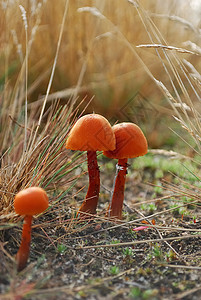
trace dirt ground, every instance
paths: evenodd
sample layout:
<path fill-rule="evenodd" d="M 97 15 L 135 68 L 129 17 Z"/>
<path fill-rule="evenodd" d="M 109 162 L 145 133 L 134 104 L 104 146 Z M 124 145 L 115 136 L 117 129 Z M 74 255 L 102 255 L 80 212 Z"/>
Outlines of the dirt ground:
<path fill-rule="evenodd" d="M 105 172 L 101 171 L 101 191 L 97 217 L 89 222 L 81 222 L 74 218 L 73 206 L 84 198 L 87 187 L 87 176 L 83 176 L 82 181 L 77 183 L 71 191 L 71 195 L 66 196 L 72 199 L 69 207 L 61 203 L 47 214 L 35 220 L 33 225 L 31 249 L 29 263 L 26 269 L 17 275 L 12 257 L 16 254 L 20 240 L 21 227 L 14 227 L 0 231 L 1 248 L 0 253 L 1 257 L 0 264 L 0 300 L 13 299 L 17 300 L 22 299 L 95 299 L 183 299 L 196 300 L 201 299 L 201 268 L 200 231 L 201 225 L 199 220 L 192 221 L 192 213 L 182 215 L 170 209 L 171 191 L 158 189 L 147 182 L 157 184 L 151 170 L 145 170 L 136 172 L 131 168 L 127 177 L 125 196 L 124 215 L 123 221 L 117 223 L 104 219 L 104 213 L 107 208 L 114 175 L 114 167 Z M 146 201 L 150 205 L 144 208 L 138 202 Z M 141 230 L 133 230 L 139 227 L 148 225 L 152 226 Z M 199 211 L 199 205 L 193 208 L 193 214 Z M 76 193 L 79 189 L 86 185 L 82 192 Z M 149 224 L 146 217 L 151 215 Z M 191 208 L 189 204 L 189 213 Z"/>

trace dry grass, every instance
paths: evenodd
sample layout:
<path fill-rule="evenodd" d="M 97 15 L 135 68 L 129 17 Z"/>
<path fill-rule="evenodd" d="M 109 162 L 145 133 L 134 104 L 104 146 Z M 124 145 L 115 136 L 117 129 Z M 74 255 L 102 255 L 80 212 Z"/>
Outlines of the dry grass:
<path fill-rule="evenodd" d="M 185 7 L 190 6 L 190 1 L 186 1 L 186 6 L 180 6 L 179 1 L 172 1 L 171 6 L 168 2 L 165 6 L 162 1 L 141 1 L 138 9 L 132 6 L 132 1 L 121 0 L 109 1 L 96 1 L 96 8 L 106 17 L 101 19 L 94 14 L 78 12 L 81 6 L 94 6 L 93 1 L 69 1 L 67 15 L 63 34 L 62 47 L 58 59 L 56 73 L 53 84 L 53 91 L 74 87 L 80 78 L 82 70 L 81 86 L 88 87 L 88 94 L 97 94 L 93 107 L 97 110 L 110 114 L 114 112 L 114 106 L 120 109 L 135 92 L 142 93 L 144 97 L 157 103 L 161 103 L 161 96 L 147 75 L 143 67 L 118 35 L 120 31 L 137 52 L 154 75 L 161 74 L 164 85 L 170 81 L 163 71 L 163 66 L 155 50 L 138 49 L 134 47 L 141 44 L 160 43 L 164 44 L 162 37 L 166 39 L 169 46 L 184 48 L 184 42 L 190 41 L 200 46 L 198 24 L 198 13 L 192 10 L 190 15 Z M 20 69 L 25 57 L 25 32 L 21 12 L 18 6 L 20 4 L 25 8 L 28 20 L 29 68 L 29 80 L 34 86 L 30 85 L 31 98 L 36 100 L 41 93 L 45 94 L 47 84 L 49 79 L 47 72 L 52 66 L 56 51 L 65 5 L 65 1 L 59 1 L 52 0 L 51 3 L 43 1 L 8 1 L 6 11 L 1 8 L 2 29 L 1 34 L 2 45 L 6 46 L 1 50 L 3 63 L 2 65 L 1 74 L 5 74 L 5 67 L 10 79 L 16 80 L 16 76 Z M 191 60 L 198 70 L 200 66 L 199 58 L 189 52 L 180 57 Z M 160 27 L 160 32 L 154 35 L 153 31 Z M 181 18 L 176 19 L 175 15 Z M 193 50 L 189 46 L 188 50 Z"/>
<path fill-rule="evenodd" d="M 200 47 L 199 13 L 191 8 L 189 0 L 182 7 L 179 0 L 164 5 L 163 1 L 141 1 L 140 4 L 136 1 L 117 0 L 113 1 L 96 1 L 95 8 L 103 14 L 101 18 L 92 11 L 82 11 L 81 6 L 93 7 L 94 1 L 50 1 L 45 1 L 7 1 L 6 10 L 2 4 L 0 11 L 2 30 L 0 34 L 1 46 L 0 53 L 1 60 L 0 71 L 2 75 L 0 82 L 5 87 L 3 97 L 7 99 L 4 103 L 5 109 L 9 109 L 11 115 L 15 120 L 16 106 L 20 107 L 24 104 L 25 70 L 25 63 L 28 59 L 28 109 L 36 106 L 35 102 L 42 105 L 45 94 L 48 105 L 59 97 L 64 103 L 73 96 L 75 100 L 78 94 L 82 100 L 87 94 L 90 98 L 95 95 L 94 99 L 90 104 L 88 110 L 103 114 L 113 123 L 118 119 L 124 121 L 128 119 L 140 125 L 146 134 L 151 147 L 159 148 L 169 139 L 174 139 L 174 135 L 166 129 L 166 124 L 171 122 L 175 108 L 168 105 L 164 98 L 167 94 L 166 88 L 173 97 L 176 104 L 181 106 L 181 101 L 190 106 L 189 97 L 197 111 L 199 107 L 199 101 L 200 81 L 199 77 L 200 63 L 199 51 Z M 56 62 L 55 75 L 52 79 L 51 84 L 50 95 L 46 93 L 56 53 L 58 54 Z M 25 9 L 27 20 L 27 42 L 23 19 L 19 4 Z M 63 23 L 62 38 L 59 53 L 57 53 L 59 36 L 61 32 L 62 21 Z M 154 117 L 146 124 L 150 111 Z M 158 124 L 163 132 L 163 136 L 158 133 Z M 67 8 L 65 20 L 63 18 L 63 11 Z M 3 118 L 3 123 L 6 128 L 6 123 Z"/>
<path fill-rule="evenodd" d="M 8 271 L 12 274 L 13 258 L 4 244 L 5 232 L 11 230 L 12 243 L 18 242 L 13 232 L 17 231 L 17 223 L 20 219 L 13 211 L 13 198 L 18 191 L 32 185 L 38 185 L 46 189 L 50 197 L 50 209 L 43 215 L 41 223 L 32 227 L 43 231 L 35 237 L 45 239 L 47 248 L 52 246 L 56 249 L 58 243 L 69 242 L 76 236 L 75 240 L 78 246 L 68 246 L 73 251 L 110 248 L 158 242 L 172 250 L 181 261 L 186 263 L 181 266 L 191 269 L 196 268 L 192 258 L 181 254 L 172 242 L 200 236 L 200 229 L 186 226 L 165 226 L 161 221 L 176 209 L 190 205 L 181 200 L 181 204 L 170 209 L 168 202 L 172 197 L 175 202 L 184 196 L 191 199 L 191 204 L 198 219 L 200 218 L 200 173 L 195 174 L 198 185 L 191 184 L 178 177 L 177 183 L 163 182 L 163 187 L 167 194 L 159 199 L 144 199 L 144 203 L 168 203 L 161 211 L 147 215 L 136 209 L 142 201 L 138 201 L 130 208 L 135 217 L 132 221 L 126 221 L 116 225 L 99 213 L 92 224 L 83 223 L 74 218 L 74 195 L 71 189 L 82 174 L 74 172 L 85 159 L 81 154 L 68 152 L 63 145 L 74 121 L 86 110 L 104 114 L 113 123 L 118 120 L 127 120 L 138 123 L 144 130 L 148 138 L 150 147 L 161 147 L 169 135 L 167 126 L 177 128 L 172 130 L 186 145 L 179 158 L 185 160 L 189 153 L 200 171 L 201 139 L 201 128 L 200 93 L 201 89 L 200 68 L 200 50 L 201 44 L 198 14 L 194 11 L 189 15 L 190 1 L 186 1 L 184 6 L 179 0 L 169 2 L 159 1 L 128 1 L 124 0 L 106 1 L 44 1 L 3 1 L 0 8 L 0 23 L 2 29 L 0 35 L 0 71 L 3 75 L 0 79 L 0 142 L 1 146 L 0 171 L 0 231 L 2 241 L 0 245 Z M 124 241 L 113 245 L 104 244 L 85 246 L 83 240 L 89 238 L 91 234 L 81 235 L 94 226 L 98 228 L 107 221 L 107 228 L 96 232 L 104 235 L 111 230 L 129 230 L 131 226 L 139 226 L 145 219 L 154 236 L 147 234 L 146 239 L 128 242 Z M 30 290 L 36 295 L 41 292 L 36 283 L 32 284 L 20 280 L 15 274 L 9 291 L 4 297 L 12 299 L 17 291 L 21 300 Z M 53 291 L 68 294 L 69 290 L 74 295 L 85 287 L 93 288 L 98 283 L 76 287 L 54 287 L 43 291 L 48 295 Z M 156 155 L 167 155 L 166 151 L 161 149 L 153 151 Z M 150 219 L 157 218 L 160 225 L 152 226 Z M 81 194 L 85 184 L 81 184 L 75 194 Z M 133 268 L 120 273 L 119 277 L 131 272 Z M 29 266 L 25 273 L 33 272 L 33 266 Z M 58 236 L 51 234 L 53 229 L 59 232 Z M 111 277 L 106 277 L 103 282 L 111 280 Z M 163 237 L 166 233 L 173 236 Z"/>
<path fill-rule="evenodd" d="M 23 142 L 24 128 L 19 125 L 12 122 L 12 129 L 15 133 L 13 140 L 10 144 L 10 146 L 3 155 L 1 161 L 1 180 L 0 184 L 1 196 L 1 221 L 12 219 L 12 214 L 13 210 L 12 201 L 14 195 L 18 191 L 29 186 L 41 186 L 48 190 L 52 194 L 56 189 L 57 193 L 67 190 L 74 180 L 75 179 L 71 172 L 78 163 L 78 155 L 73 155 L 66 151 L 64 145 L 70 126 L 70 120 L 72 114 L 69 115 L 69 107 L 67 105 L 58 109 L 58 107 L 52 108 L 47 117 L 47 124 L 42 130 L 36 139 L 32 148 L 24 152 Z M 36 128 L 36 123 L 34 124 L 34 120 L 29 120 L 33 122 L 28 124 L 28 129 L 31 124 L 31 128 L 28 132 L 28 147 L 30 147 Z"/>

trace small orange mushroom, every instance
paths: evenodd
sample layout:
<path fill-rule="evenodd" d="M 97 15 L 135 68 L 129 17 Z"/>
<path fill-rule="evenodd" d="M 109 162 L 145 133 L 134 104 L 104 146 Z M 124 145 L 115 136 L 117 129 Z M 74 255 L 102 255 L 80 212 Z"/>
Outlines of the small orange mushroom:
<path fill-rule="evenodd" d="M 16 194 L 14 201 L 15 212 L 20 215 L 25 215 L 22 233 L 21 245 L 20 246 L 16 256 L 17 266 L 17 270 L 19 271 L 23 270 L 26 266 L 29 255 L 30 250 L 31 234 L 31 227 L 33 216 L 42 212 L 48 208 L 48 197 L 46 193 L 42 188 L 38 187 L 31 187 L 26 189 L 25 189 Z"/>
<path fill-rule="evenodd" d="M 98 167 L 96 151 L 111 150 L 115 150 L 115 137 L 111 126 L 107 120 L 102 116 L 98 114 L 89 114 L 80 118 L 75 124 L 71 130 L 68 138 L 66 144 L 66 148 L 73 150 L 87 151 L 89 181 L 89 183 L 87 194 L 80 208 L 79 209 L 78 214 L 81 213 L 96 214 L 96 210 L 99 196 L 100 186 L 100 180 L 99 167 Z"/>
<path fill-rule="evenodd" d="M 128 158 L 131 158 L 145 155 L 147 152 L 147 141 L 143 133 L 140 128 L 136 125 L 132 123 L 125 123 L 127 122 L 115 125 L 112 127 L 115 135 L 116 141 L 116 146 L 115 150 L 111 151 L 104 151 L 103 154 L 109 158 L 118 159 L 117 169 L 117 173 L 111 203 L 109 206 L 108 211 L 108 216 L 119 218 L 117 219 L 122 219 L 122 211 L 124 196 L 124 192 L 125 184 L 127 169 L 127 164 Z"/>

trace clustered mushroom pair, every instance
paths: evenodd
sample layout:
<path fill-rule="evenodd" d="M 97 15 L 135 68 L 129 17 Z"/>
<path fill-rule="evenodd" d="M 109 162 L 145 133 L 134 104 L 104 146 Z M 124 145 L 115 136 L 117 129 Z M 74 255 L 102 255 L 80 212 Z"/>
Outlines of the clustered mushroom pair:
<path fill-rule="evenodd" d="M 107 211 L 107 216 L 113 218 L 122 219 L 122 211 L 124 196 L 124 191 L 127 169 L 127 162 L 129 158 L 141 156 L 147 154 L 147 142 L 145 137 L 140 128 L 136 125 L 132 123 L 121 123 L 111 127 L 107 119 L 100 115 L 96 114 L 89 114 L 80 118 L 72 128 L 66 143 L 66 148 L 73 150 L 87 151 L 89 182 L 87 194 L 76 216 L 83 218 L 87 216 L 96 214 L 97 207 L 100 189 L 100 177 L 96 151 L 102 151 L 105 156 L 112 159 L 118 159 L 117 172 L 112 199 Z M 26 265 L 29 256 L 31 236 L 31 227 L 33 215 L 41 213 L 48 208 L 48 197 L 45 191 L 38 187 L 31 187 L 21 191 L 15 196 L 14 205 L 16 213 L 21 215 L 25 215 L 23 227 L 21 244 L 16 257 L 17 265 L 17 270 L 20 271 L 24 269 Z"/>
<path fill-rule="evenodd" d="M 117 174 L 111 203 L 108 209 L 107 216 L 122 219 L 122 211 L 124 196 L 124 191 L 127 168 L 127 164 L 128 158 L 131 158 L 145 155 L 147 152 L 147 141 L 143 133 L 139 127 L 132 123 L 121 123 L 111 127 L 107 119 L 100 115 L 96 114 L 90 114 L 80 117 L 71 130 L 66 143 L 66 148 L 73 150 L 87 151 L 89 181 L 89 185 L 87 194 L 77 214 L 95 214 L 99 197 L 100 185 L 100 180 L 99 169 L 97 161 L 96 151 L 103 151 L 103 154 L 109 158 L 118 159 L 117 170 Z"/>

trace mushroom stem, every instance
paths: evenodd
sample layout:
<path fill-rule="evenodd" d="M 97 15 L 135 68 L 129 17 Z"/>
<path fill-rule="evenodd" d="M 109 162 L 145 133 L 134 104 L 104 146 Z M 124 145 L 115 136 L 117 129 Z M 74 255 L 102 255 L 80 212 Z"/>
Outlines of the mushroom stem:
<path fill-rule="evenodd" d="M 31 227 L 33 216 L 29 215 L 26 215 L 24 219 L 23 227 L 22 231 L 22 235 L 21 244 L 16 256 L 17 266 L 17 270 L 18 272 L 24 269 L 26 266 L 29 255 L 30 250 L 31 234 Z"/>
<path fill-rule="evenodd" d="M 122 219 L 122 212 L 124 197 L 124 192 L 125 184 L 127 169 L 127 158 L 124 159 L 120 159 L 118 160 L 117 169 L 118 167 L 117 172 L 114 189 L 111 203 L 108 209 L 108 215 L 111 217 L 115 217 L 119 219 Z"/>
<path fill-rule="evenodd" d="M 81 206 L 79 209 L 78 214 L 82 213 L 80 212 L 85 212 L 91 214 L 96 214 L 96 210 L 99 196 L 100 188 L 100 175 L 97 159 L 96 151 L 87 151 L 88 167 L 89 181 L 89 185 L 86 197 Z"/>

